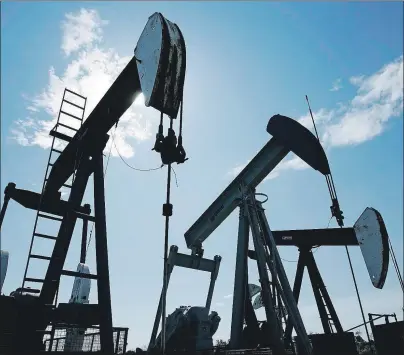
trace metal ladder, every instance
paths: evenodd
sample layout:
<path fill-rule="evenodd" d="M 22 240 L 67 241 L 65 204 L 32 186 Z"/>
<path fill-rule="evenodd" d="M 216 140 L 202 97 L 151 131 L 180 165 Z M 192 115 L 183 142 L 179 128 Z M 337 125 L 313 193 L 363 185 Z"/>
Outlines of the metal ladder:
<path fill-rule="evenodd" d="M 34 242 L 36 238 L 41 238 L 53 240 L 57 240 L 57 237 L 41 233 L 38 233 L 38 221 L 46 219 L 56 221 L 60 224 L 63 219 L 59 216 L 54 215 L 47 213 L 41 212 L 41 207 L 43 195 L 50 170 L 53 165 L 52 159 L 62 153 L 64 148 L 60 149 L 54 148 L 70 142 L 75 134 L 81 126 L 83 122 L 87 99 L 84 97 L 66 88 L 65 88 L 55 127 L 48 133 L 53 137 L 49 156 L 46 168 L 45 177 L 43 182 L 39 204 L 35 220 L 31 242 L 22 285 L 21 292 L 40 293 L 40 288 L 34 288 L 26 287 L 26 283 L 30 283 L 43 284 L 45 278 L 38 278 L 28 277 L 27 274 L 29 269 L 30 261 L 34 259 L 49 261 L 51 258 L 50 256 L 34 254 L 32 253 Z M 61 122 L 64 119 L 73 119 L 79 123 L 78 128 L 72 126 Z M 62 186 L 67 189 L 71 189 L 71 184 L 66 183 Z M 73 108 L 79 115 L 73 114 L 70 112 Z M 62 133 L 61 130 L 64 131 L 73 132 L 73 134 Z M 73 101 L 78 100 L 83 104 L 81 105 Z M 72 98 L 70 101 L 65 94 Z M 72 177 L 72 183 L 74 180 L 74 173 Z"/>

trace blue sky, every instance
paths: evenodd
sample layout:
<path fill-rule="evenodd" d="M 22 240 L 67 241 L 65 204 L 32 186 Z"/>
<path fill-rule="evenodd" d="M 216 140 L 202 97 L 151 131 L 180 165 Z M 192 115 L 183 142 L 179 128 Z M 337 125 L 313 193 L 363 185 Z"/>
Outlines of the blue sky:
<path fill-rule="evenodd" d="M 171 221 L 170 242 L 187 253 L 183 234 L 269 138 L 265 130 L 268 118 L 277 113 L 291 116 L 311 128 L 304 95 L 309 96 L 323 142 L 328 154 L 346 224 L 351 226 L 368 205 L 382 213 L 400 265 L 403 260 L 403 33 L 403 13 L 401 3 L 353 3 L 187 2 L 104 2 L 18 3 L 2 2 L 1 75 L 1 190 L 12 180 L 18 187 L 39 191 L 49 152 L 48 132 L 57 114 L 64 87 L 76 90 L 88 98 L 88 114 L 129 60 L 148 17 L 157 10 L 181 27 L 187 46 L 187 69 L 184 99 L 184 145 L 191 160 L 176 168 L 178 187 L 173 187 L 174 214 Z M 105 181 L 111 280 L 114 325 L 130 327 L 129 347 L 148 344 L 161 286 L 164 223 L 160 210 L 165 198 L 166 171 L 140 172 L 128 169 L 113 150 Z M 324 228 L 328 225 L 330 200 L 324 178 L 304 165 L 298 158 L 290 156 L 258 189 L 268 195 L 267 216 L 272 229 Z M 223 318 L 216 337 L 229 338 L 237 227 L 237 213 L 233 213 L 205 243 L 205 257 L 223 256 L 212 307 Z M 159 157 L 150 151 L 157 128 L 159 113 L 134 104 L 122 119 L 115 134 L 118 149 L 129 164 L 141 168 L 152 168 L 159 165 Z M 344 249 L 322 247 L 314 255 L 345 329 L 362 322 Z M 1 248 L 10 251 L 9 269 L 4 288 L 6 294 L 21 285 L 35 214 L 11 203 L 2 230 Z M 401 316 L 402 295 L 392 264 L 383 290 L 373 289 L 358 247 L 350 249 L 366 313 L 397 313 Z M 204 303 L 208 287 L 209 275 L 176 269 L 171 281 L 168 296 L 168 312 L 181 305 L 199 305 Z M 321 325 L 309 284 L 304 282 L 300 305 L 308 331 L 321 331 Z M 296 266 L 297 251 L 292 248 L 279 248 L 292 283 Z M 80 232 L 77 228 L 65 268 L 75 269 L 78 261 Z M 68 277 L 62 281 L 60 299 L 68 301 L 73 280 Z M 94 252 L 91 248 L 88 261 L 91 270 L 95 271 Z M 33 266 L 33 273 L 41 274 L 42 266 Z M 89 300 L 96 301 L 96 290 L 94 286 Z M 38 246 L 44 254 L 51 245 Z M 92 204 L 90 185 L 86 198 Z M 253 272 L 250 281 L 259 282 Z"/>

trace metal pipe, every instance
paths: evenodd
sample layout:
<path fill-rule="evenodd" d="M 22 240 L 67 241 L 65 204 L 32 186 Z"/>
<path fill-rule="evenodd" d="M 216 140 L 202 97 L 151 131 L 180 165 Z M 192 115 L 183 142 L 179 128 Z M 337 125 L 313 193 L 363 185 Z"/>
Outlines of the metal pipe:
<path fill-rule="evenodd" d="M 363 323 L 361 323 L 361 324 L 347 330 L 345 330 L 345 332 L 349 332 L 360 327 L 364 326 L 365 324 Z M 372 319 L 375 320 L 379 319 L 385 316 L 383 315 L 381 316 L 380 316 L 376 318 Z M 371 320 L 364 322 L 367 324 L 371 322 L 369 321 Z"/>

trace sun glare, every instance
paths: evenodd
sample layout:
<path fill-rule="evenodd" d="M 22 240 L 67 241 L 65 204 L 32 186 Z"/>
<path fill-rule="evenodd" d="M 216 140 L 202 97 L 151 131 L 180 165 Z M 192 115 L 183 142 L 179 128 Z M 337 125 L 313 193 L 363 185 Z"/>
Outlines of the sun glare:
<path fill-rule="evenodd" d="M 140 105 L 144 106 L 145 104 L 145 98 L 143 94 L 144 93 L 140 93 L 136 98 L 134 102 L 135 105 Z"/>

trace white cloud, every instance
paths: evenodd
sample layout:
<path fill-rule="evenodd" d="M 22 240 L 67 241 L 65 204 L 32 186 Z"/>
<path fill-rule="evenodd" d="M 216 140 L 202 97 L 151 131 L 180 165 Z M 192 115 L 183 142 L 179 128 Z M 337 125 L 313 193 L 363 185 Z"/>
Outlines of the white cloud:
<path fill-rule="evenodd" d="M 48 133 L 56 124 L 64 89 L 66 88 L 87 97 L 85 119 L 90 113 L 132 57 L 122 57 L 113 49 L 102 48 L 102 29 L 108 22 L 101 19 L 96 11 L 82 9 L 76 13 L 67 13 L 62 24 L 61 48 L 70 60 L 62 73 L 57 73 L 53 66 L 49 69 L 47 86 L 31 97 L 23 96 L 27 103 L 26 109 L 29 114 L 28 118 L 16 121 L 11 131 L 11 137 L 19 144 L 26 146 L 31 146 L 35 145 L 46 149 L 50 147 L 52 140 Z M 146 140 L 152 137 L 152 127 L 158 123 L 158 113 L 145 107 L 137 99 L 138 103 L 131 106 L 121 118 L 117 129 L 113 128 L 110 133 L 115 133 L 115 143 L 121 155 L 126 158 L 133 156 L 134 150 L 130 140 Z M 78 121 L 62 114 L 60 122 L 77 128 Z M 64 110 L 77 116 L 81 116 L 81 112 L 70 105 L 65 105 Z M 106 147 L 105 151 L 112 149 L 112 156 L 118 155 L 111 138 Z M 76 104 L 83 105 L 81 99 L 76 100 L 70 95 L 68 99 Z M 74 132 L 64 129 L 61 132 L 72 136 Z"/>
<path fill-rule="evenodd" d="M 386 124 L 391 118 L 400 116 L 403 111 L 403 55 L 397 59 L 381 68 L 378 72 L 368 77 L 354 77 L 350 80 L 358 89 L 356 96 L 353 98 L 343 113 L 334 118 L 334 123 L 326 127 L 323 138 L 326 145 L 335 146 L 339 146 L 359 144 L 369 140 L 381 134 L 386 128 Z"/>
<path fill-rule="evenodd" d="M 102 41 L 102 26 L 108 24 L 108 21 L 102 20 L 95 10 L 91 10 L 81 9 L 77 14 L 69 13 L 65 15 L 66 20 L 62 22 L 63 37 L 62 42 L 62 48 L 67 56 L 83 47 L 89 47 L 95 43 Z"/>
<path fill-rule="evenodd" d="M 304 169 L 308 167 L 308 165 L 298 157 L 294 155 L 290 158 L 286 160 L 280 161 L 282 162 L 275 167 L 275 168 L 263 181 L 269 180 L 278 177 L 281 172 L 285 170 L 300 170 Z M 237 176 L 245 167 L 249 162 L 249 160 L 246 164 L 239 165 L 231 169 L 227 174 L 233 177 Z"/>
<path fill-rule="evenodd" d="M 335 80 L 332 85 L 332 89 L 331 87 L 330 91 L 338 91 L 343 87 L 341 83 L 341 79 L 340 78 L 336 80 Z"/>
<path fill-rule="evenodd" d="M 233 177 L 237 176 L 247 165 L 250 161 L 250 159 L 247 163 L 238 165 L 229 170 L 227 174 Z"/>
<path fill-rule="evenodd" d="M 387 122 L 403 114 L 403 55 L 385 66 L 374 74 L 366 77 L 362 75 L 349 78 L 351 84 L 357 87 L 357 92 L 353 99 L 345 103 L 337 103 L 337 107 L 332 109 L 321 108 L 313 113 L 318 131 L 321 136 L 321 141 L 326 151 L 334 147 L 352 146 L 363 143 L 376 137 L 384 132 L 387 126 Z M 309 167 L 299 158 L 295 156 L 290 159 L 282 161 L 266 179 L 276 178 L 282 170 L 300 170 Z M 296 119 L 304 126 L 313 131 L 313 124 L 309 113 Z M 227 174 L 236 176 L 248 163 L 231 169 Z"/>

